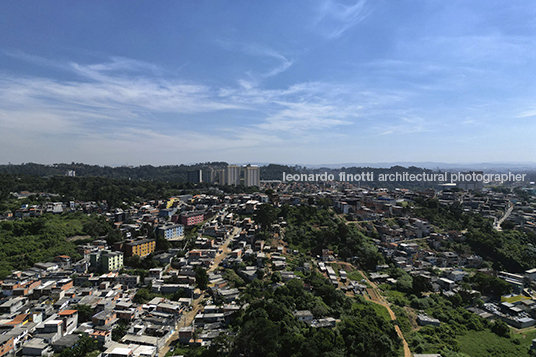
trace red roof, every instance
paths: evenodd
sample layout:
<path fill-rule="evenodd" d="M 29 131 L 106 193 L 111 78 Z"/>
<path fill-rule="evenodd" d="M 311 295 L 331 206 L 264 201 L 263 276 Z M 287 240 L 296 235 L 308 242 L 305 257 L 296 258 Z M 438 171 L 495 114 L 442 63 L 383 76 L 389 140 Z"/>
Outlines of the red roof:
<path fill-rule="evenodd" d="M 58 315 L 61 316 L 67 315 L 71 315 L 78 312 L 76 311 L 78 310 L 65 310 L 61 311 Z"/>

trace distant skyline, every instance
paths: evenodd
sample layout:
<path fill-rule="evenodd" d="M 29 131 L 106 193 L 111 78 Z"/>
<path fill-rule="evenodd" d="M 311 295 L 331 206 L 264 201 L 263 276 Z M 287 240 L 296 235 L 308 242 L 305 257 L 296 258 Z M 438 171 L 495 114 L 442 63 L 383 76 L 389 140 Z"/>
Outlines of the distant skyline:
<path fill-rule="evenodd" d="M 259 162 L 294 164 L 425 162 L 459 163 L 536 162 L 536 5 L 531 1 L 349 1 L 309 0 L 285 2 L 209 1 L 152 2 L 78 1 L 29 1 L 3 2 L 0 22 L 0 164 L 30 162 L 42 163 L 79 162 L 102 165 L 160 165 L 214 161 L 234 163 Z"/>

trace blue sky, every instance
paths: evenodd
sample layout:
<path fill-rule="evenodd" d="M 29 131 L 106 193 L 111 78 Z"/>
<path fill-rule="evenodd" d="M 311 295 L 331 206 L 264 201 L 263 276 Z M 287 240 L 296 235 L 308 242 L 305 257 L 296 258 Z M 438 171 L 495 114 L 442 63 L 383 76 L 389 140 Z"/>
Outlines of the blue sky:
<path fill-rule="evenodd" d="M 307 164 L 363 162 L 428 161 L 465 163 L 536 161 L 536 4 L 531 1 L 438 1 L 380 0 L 336 1 L 332 0 L 274 1 L 91 1 L 5 1 L 0 16 L 0 163 L 36 162 L 40 163 L 77 162 L 112 165 L 170 164 L 212 161 Z"/>

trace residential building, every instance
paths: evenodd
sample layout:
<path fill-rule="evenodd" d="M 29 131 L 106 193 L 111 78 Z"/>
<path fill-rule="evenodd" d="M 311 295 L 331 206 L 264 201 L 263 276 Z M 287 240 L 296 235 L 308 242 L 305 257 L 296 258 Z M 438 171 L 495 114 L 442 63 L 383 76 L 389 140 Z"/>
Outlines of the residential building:
<path fill-rule="evenodd" d="M 90 263 L 93 268 L 100 271 L 107 272 L 114 271 L 122 268 L 124 260 L 122 252 L 113 251 L 104 251 L 100 252 L 90 253 Z"/>
<path fill-rule="evenodd" d="M 246 166 L 244 169 L 244 182 L 245 186 L 259 186 L 260 180 L 260 171 L 258 166 L 252 166 Z"/>
<path fill-rule="evenodd" d="M 188 171 L 188 182 L 196 183 L 200 183 L 203 182 L 203 171 L 199 169 L 199 170 Z"/>
<path fill-rule="evenodd" d="M 190 226 L 203 222 L 204 218 L 204 212 L 202 211 L 194 211 L 192 212 L 184 213 L 180 215 L 180 219 L 181 223 L 185 226 Z"/>
<path fill-rule="evenodd" d="M 21 310 L 28 300 L 27 298 L 23 297 L 14 297 L 16 298 L 11 298 L 0 305 L 0 314 L 12 314 L 17 312 Z"/>
<path fill-rule="evenodd" d="M 144 257 L 155 251 L 156 245 L 156 240 L 152 239 L 141 239 L 143 240 L 132 241 L 125 243 L 124 247 L 125 251 L 125 256 L 130 257 L 134 255 L 137 255 L 141 257 Z"/>
<path fill-rule="evenodd" d="M 0 335 L 0 356 L 4 356 L 10 353 L 13 349 L 14 337 L 13 335 L 6 334 L 4 335 Z"/>
<path fill-rule="evenodd" d="M 314 317 L 312 313 L 308 310 L 301 310 L 299 311 L 295 311 L 293 315 L 300 321 L 307 322 L 312 321 Z"/>
<path fill-rule="evenodd" d="M 70 334 L 77 328 L 78 322 L 78 311 L 76 310 L 62 310 L 58 315 L 58 319 L 60 319 L 64 322 L 63 325 L 63 330 L 64 334 Z"/>
<path fill-rule="evenodd" d="M 184 233 L 184 226 L 181 224 L 168 224 L 163 226 L 159 226 L 157 229 L 157 235 L 165 238 L 168 240 L 172 240 L 183 237 Z"/>
<path fill-rule="evenodd" d="M 210 183 L 214 183 L 215 181 L 215 171 L 214 169 L 209 167 L 202 170 L 202 182 Z"/>
<path fill-rule="evenodd" d="M 226 169 L 225 170 L 225 180 L 224 184 L 231 185 L 240 185 L 240 176 L 241 171 L 239 166 L 237 165 L 228 165 Z"/>
<path fill-rule="evenodd" d="M 456 182 L 456 187 L 460 188 L 464 190 L 469 190 L 478 191 L 483 189 L 483 181 L 479 181 L 475 179 L 478 174 L 481 178 L 483 174 L 483 171 L 470 171 L 468 172 L 463 172 L 460 176 L 459 181 Z M 468 180 L 466 179 L 469 178 Z"/>

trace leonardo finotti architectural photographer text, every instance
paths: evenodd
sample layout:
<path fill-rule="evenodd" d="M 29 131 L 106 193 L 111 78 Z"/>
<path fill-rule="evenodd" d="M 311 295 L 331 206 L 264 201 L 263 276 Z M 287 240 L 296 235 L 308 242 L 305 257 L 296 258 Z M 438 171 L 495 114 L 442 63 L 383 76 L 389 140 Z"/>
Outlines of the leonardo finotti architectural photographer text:
<path fill-rule="evenodd" d="M 406 172 L 402 172 L 381 174 L 377 174 L 375 178 L 375 172 L 364 172 L 353 174 L 349 174 L 342 172 L 335 174 L 325 172 L 321 174 L 287 174 L 283 171 L 283 182 L 307 182 L 330 181 L 353 182 L 442 182 L 446 183 L 467 182 L 482 182 L 485 184 L 492 182 L 520 182 L 525 180 L 526 174 L 515 174 L 511 172 L 500 174 L 476 172 L 438 173 L 429 173 L 423 172 L 418 174 Z"/>

